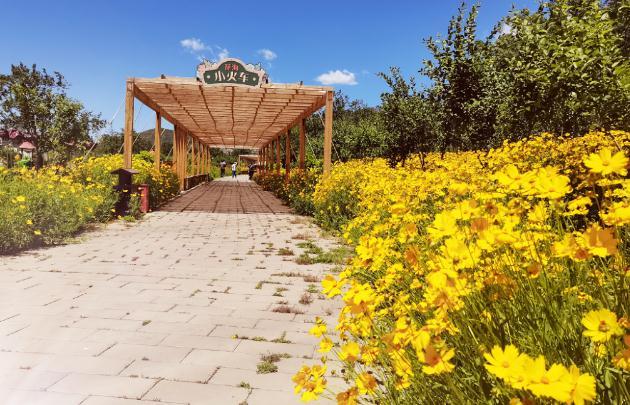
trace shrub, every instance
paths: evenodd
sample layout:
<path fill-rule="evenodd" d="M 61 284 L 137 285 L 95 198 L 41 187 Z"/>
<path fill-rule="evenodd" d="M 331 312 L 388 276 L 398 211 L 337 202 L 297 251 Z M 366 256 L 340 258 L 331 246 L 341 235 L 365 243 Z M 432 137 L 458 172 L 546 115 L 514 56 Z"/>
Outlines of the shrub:
<path fill-rule="evenodd" d="M 283 173 L 278 174 L 274 172 L 262 173 L 257 174 L 254 179 L 265 190 L 272 192 L 292 208 L 297 214 L 306 215 L 313 215 L 315 208 L 313 201 L 313 194 L 318 180 L 320 176 L 319 172 L 314 170 L 304 171 L 294 170 L 290 175 L 289 181 L 287 182 Z"/>
<path fill-rule="evenodd" d="M 330 328 L 319 318 L 310 333 L 322 337 L 320 352 L 324 354 L 323 365 L 303 366 L 293 379 L 306 400 L 324 391 L 326 354 L 332 351 L 344 363 L 345 377 L 351 386 L 336 397 L 351 404 L 364 394 L 373 403 L 520 403 L 547 402 L 616 404 L 630 401 L 630 284 L 628 235 L 630 220 L 630 182 L 628 178 L 630 133 L 613 131 L 566 139 L 543 135 L 483 153 L 467 152 L 428 156 L 423 166 L 419 159 L 413 159 L 404 167 L 389 168 L 381 161 L 341 164 L 317 186 L 315 201 L 326 224 L 337 225 L 348 241 L 356 245 L 355 257 L 339 276 L 327 275 L 322 282 L 323 293 L 330 297 L 342 295 L 344 302 L 337 325 Z M 333 350 L 333 333 L 339 333 L 339 348 Z M 350 209 L 338 205 L 348 203 L 350 194 L 355 198 Z"/>
<path fill-rule="evenodd" d="M 111 155 L 86 160 L 78 159 L 69 163 L 67 167 L 49 166 L 39 170 L 23 168 L 8 169 L 0 168 L 0 248 L 0 253 L 6 253 L 36 245 L 60 243 L 82 229 L 90 222 L 103 222 L 112 218 L 114 206 L 118 196 L 112 187 L 118 180 L 110 172 L 122 166 L 122 155 Z M 176 195 L 179 189 L 176 174 L 165 164 L 159 173 L 153 168 L 153 164 L 137 157 L 134 161 L 134 168 L 140 171 L 134 181 L 150 184 L 150 205 L 154 208 Z M 135 196 L 131 203 L 134 216 L 138 214 L 138 196 Z"/>

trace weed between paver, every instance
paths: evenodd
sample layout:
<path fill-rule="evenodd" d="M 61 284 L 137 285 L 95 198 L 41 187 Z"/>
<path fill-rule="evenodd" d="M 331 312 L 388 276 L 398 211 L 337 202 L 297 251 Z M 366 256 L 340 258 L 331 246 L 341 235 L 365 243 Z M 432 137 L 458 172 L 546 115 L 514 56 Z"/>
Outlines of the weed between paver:
<path fill-rule="evenodd" d="M 306 291 L 309 293 L 311 293 L 315 294 L 319 293 L 319 289 L 318 289 L 317 285 L 313 284 L 309 284 Z"/>
<path fill-rule="evenodd" d="M 326 252 L 325 251 L 310 241 L 298 243 L 298 247 L 304 248 L 305 250 L 296 260 L 296 264 L 305 265 L 318 263 L 331 264 L 344 264 L 352 252 L 350 248 L 343 246 L 336 247 Z"/>
<path fill-rule="evenodd" d="M 304 305 L 308 305 L 312 303 L 313 301 L 313 299 L 310 293 L 309 292 L 305 292 L 301 297 L 299 301 L 299 303 L 303 304 Z"/>
<path fill-rule="evenodd" d="M 272 312 L 281 313 L 283 313 L 304 314 L 305 312 L 299 309 L 294 307 L 290 307 L 287 305 L 280 305 L 272 310 Z"/>
<path fill-rule="evenodd" d="M 287 291 L 288 291 L 288 289 L 283 287 L 278 287 L 277 289 L 276 287 L 276 291 L 273 295 L 272 293 L 273 296 L 278 296 L 283 297 L 282 292 Z"/>
<path fill-rule="evenodd" d="M 272 281 L 262 280 L 264 281 L 259 281 L 255 287 L 255 289 L 261 289 L 264 283 L 265 284 L 283 284 L 280 282 Z"/>
<path fill-rule="evenodd" d="M 243 388 L 250 389 L 252 388 L 250 384 L 244 381 L 241 381 L 238 386 L 239 387 Z"/>
<path fill-rule="evenodd" d="M 275 353 L 271 354 L 261 355 L 261 362 L 257 366 L 257 373 L 260 374 L 274 373 L 278 371 L 278 367 L 275 363 L 279 362 L 282 358 L 291 358 L 292 356 L 287 353 Z"/>
<path fill-rule="evenodd" d="M 286 336 L 286 332 L 285 330 L 279 338 L 272 339 L 271 342 L 276 343 L 281 343 L 290 344 L 293 342 L 285 338 Z"/>
<path fill-rule="evenodd" d="M 263 337 L 259 336 L 250 337 L 236 334 L 235 334 L 231 336 L 233 339 L 250 340 L 259 342 L 261 342 L 259 341 L 266 342 L 269 340 Z"/>
<path fill-rule="evenodd" d="M 293 256 L 294 254 L 293 250 L 289 249 L 291 248 L 283 247 L 278 250 L 277 255 L 282 256 Z"/>

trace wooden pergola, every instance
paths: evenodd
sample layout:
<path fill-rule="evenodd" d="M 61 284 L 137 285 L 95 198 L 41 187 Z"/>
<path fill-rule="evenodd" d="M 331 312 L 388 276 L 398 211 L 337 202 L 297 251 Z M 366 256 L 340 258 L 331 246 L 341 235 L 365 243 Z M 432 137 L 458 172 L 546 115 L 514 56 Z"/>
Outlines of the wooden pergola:
<path fill-rule="evenodd" d="M 299 168 L 303 171 L 305 163 L 305 118 L 325 106 L 325 119 L 323 168 L 326 175 L 331 169 L 333 87 L 267 83 L 255 86 L 227 83 L 208 84 L 196 78 L 176 78 L 163 76 L 159 78 L 132 78 L 127 80 L 126 88 L 124 150 L 124 168 L 131 168 L 132 162 L 134 99 L 138 100 L 156 112 L 155 137 L 155 166 L 160 169 L 160 150 L 161 118 L 167 119 L 173 126 L 173 166 L 183 190 L 187 178 L 208 173 L 210 168 L 210 148 L 234 148 L 253 149 L 258 151 L 258 161 L 263 171 L 276 170 L 279 174 L 281 166 L 281 138 L 285 137 L 285 167 L 287 178 L 291 168 L 291 150 L 289 132 L 294 127 L 299 127 Z"/>

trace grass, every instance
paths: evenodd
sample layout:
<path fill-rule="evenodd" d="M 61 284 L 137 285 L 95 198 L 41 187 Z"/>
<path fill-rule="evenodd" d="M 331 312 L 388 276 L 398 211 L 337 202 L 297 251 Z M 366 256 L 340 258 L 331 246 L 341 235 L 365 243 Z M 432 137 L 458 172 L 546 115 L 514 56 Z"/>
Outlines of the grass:
<path fill-rule="evenodd" d="M 256 336 L 249 338 L 251 337 L 235 334 L 231 336 L 233 340 L 234 339 L 249 340 L 260 342 L 266 342 L 269 340 L 265 338 L 260 336 Z"/>
<path fill-rule="evenodd" d="M 278 338 L 272 339 L 271 342 L 276 343 L 282 343 L 289 344 L 293 342 L 287 339 L 286 338 L 286 331 L 282 333 L 282 335 Z"/>
<path fill-rule="evenodd" d="M 149 324 L 150 322 L 151 324 L 151 320 L 145 320 L 142 322 L 142 326 L 145 326 Z"/>
<path fill-rule="evenodd" d="M 275 363 L 279 362 L 282 359 L 289 358 L 293 357 L 287 353 L 269 353 L 271 354 L 261 355 L 261 362 L 257 366 L 257 374 L 264 374 L 273 373 L 278 371 L 278 367 Z"/>
<path fill-rule="evenodd" d="M 318 289 L 317 285 L 313 284 L 309 284 L 306 291 L 309 293 L 311 293 L 315 294 L 319 293 L 319 289 Z"/>
<path fill-rule="evenodd" d="M 331 264 L 337 264 L 337 265 L 345 263 L 347 259 L 352 253 L 351 249 L 345 246 L 339 246 L 327 251 L 324 250 L 310 241 L 298 243 L 297 246 L 305 250 L 296 260 L 296 264 L 305 265 L 318 263 Z"/>
<path fill-rule="evenodd" d="M 287 305 L 280 305 L 272 310 L 272 312 L 281 313 L 289 313 L 300 314 L 304 314 L 305 312 L 299 309 L 294 307 L 290 307 Z"/>
<path fill-rule="evenodd" d="M 264 280 L 263 281 L 259 281 L 255 287 L 255 289 L 261 289 L 264 284 L 283 284 L 280 282 Z"/>
<path fill-rule="evenodd" d="M 278 287 L 273 295 L 274 296 L 276 296 L 283 297 L 282 292 L 287 291 L 288 291 L 288 289 L 283 287 Z M 280 284 L 279 282 L 278 284 Z"/>
<path fill-rule="evenodd" d="M 292 358 L 292 356 L 288 353 L 274 353 L 270 354 L 262 355 L 261 358 L 262 361 L 267 361 L 273 363 L 279 362 L 281 359 L 285 359 Z"/>
<path fill-rule="evenodd" d="M 241 381 L 238 386 L 238 387 L 247 389 L 251 389 L 252 388 L 250 384 L 244 381 Z"/>
<path fill-rule="evenodd" d="M 313 301 L 313 299 L 310 293 L 306 292 L 301 296 L 301 297 L 299 301 L 300 304 L 306 305 L 310 305 Z"/>
<path fill-rule="evenodd" d="M 278 366 L 275 364 L 271 362 L 267 361 L 261 361 L 257 366 L 257 373 L 259 374 L 263 374 L 274 373 L 278 371 Z"/>
<path fill-rule="evenodd" d="M 312 238 L 312 236 L 308 234 L 304 233 L 300 233 L 295 235 L 293 235 L 291 239 L 300 240 L 310 241 Z"/>
<path fill-rule="evenodd" d="M 305 282 L 316 283 L 316 282 L 320 282 L 321 280 L 318 276 L 310 275 L 305 275 L 303 278 Z"/>
<path fill-rule="evenodd" d="M 278 250 L 277 255 L 282 256 L 293 256 L 294 254 L 293 250 L 289 249 L 291 248 L 283 247 Z"/>

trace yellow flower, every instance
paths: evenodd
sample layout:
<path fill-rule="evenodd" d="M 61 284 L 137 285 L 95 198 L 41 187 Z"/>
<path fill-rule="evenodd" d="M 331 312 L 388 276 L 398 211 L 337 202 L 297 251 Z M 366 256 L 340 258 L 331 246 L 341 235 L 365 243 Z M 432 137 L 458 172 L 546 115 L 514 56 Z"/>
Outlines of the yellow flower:
<path fill-rule="evenodd" d="M 630 223 L 630 205 L 626 202 L 617 202 L 612 204 L 609 208 L 606 213 L 601 214 L 602 218 L 606 224 L 611 225 L 619 226 L 624 225 Z"/>
<path fill-rule="evenodd" d="M 307 402 L 317 399 L 324 390 L 326 386 L 327 382 L 323 376 L 327 370 L 325 366 L 314 365 L 312 368 L 305 365 L 291 378 L 296 385 L 294 391 L 296 394 L 302 392 L 301 397 L 302 401 Z"/>
<path fill-rule="evenodd" d="M 624 333 L 617 321 L 617 315 L 608 309 L 602 309 L 600 310 L 594 310 L 589 312 L 582 318 L 581 323 L 586 329 L 583 334 L 594 342 L 606 342 L 614 336 L 620 336 Z"/>
<path fill-rule="evenodd" d="M 570 400 L 573 387 L 571 376 L 566 368 L 559 364 L 554 364 L 547 370 L 545 367 L 545 361 L 543 356 L 539 356 L 534 362 L 534 367 L 528 371 L 531 373 L 530 382 L 526 387 L 537 396 L 550 397 L 560 402 L 567 402 Z"/>
<path fill-rule="evenodd" d="M 355 380 L 358 389 L 361 394 L 366 394 L 374 392 L 375 388 L 377 387 L 377 383 L 375 378 L 369 373 L 363 371 Z"/>
<path fill-rule="evenodd" d="M 596 382 L 594 377 L 588 373 L 584 374 L 580 374 L 580 370 L 575 365 L 571 365 L 569 371 L 573 387 L 570 394 L 571 396 L 571 400 L 576 405 L 583 405 L 587 401 L 591 401 L 595 399 L 596 395 Z"/>
<path fill-rule="evenodd" d="M 322 336 L 327 331 L 327 327 L 325 323 L 318 317 L 317 316 L 315 326 L 312 327 L 309 332 L 312 335 L 318 337 Z"/>
<path fill-rule="evenodd" d="M 602 229 L 594 223 L 588 230 L 584 232 L 583 237 L 587 250 L 594 256 L 604 257 L 616 254 L 617 252 L 617 241 L 614 237 L 613 230 L 612 228 L 606 228 Z"/>
<path fill-rule="evenodd" d="M 590 154 L 588 158 L 585 158 L 583 162 L 585 166 L 589 168 L 591 172 L 600 174 L 604 176 L 615 173 L 624 176 L 627 174 L 628 159 L 622 150 L 612 155 L 612 151 L 608 148 L 603 148 L 597 153 Z"/>
<path fill-rule="evenodd" d="M 320 348 L 317 350 L 321 353 L 329 353 L 333 346 L 333 344 L 332 340 L 328 338 L 325 338 L 320 341 Z"/>
<path fill-rule="evenodd" d="M 34 234 L 39 236 L 40 235 L 42 234 L 40 230 L 36 230 L 35 229 Z"/>
<path fill-rule="evenodd" d="M 522 372 L 523 367 L 524 357 L 519 352 L 517 348 L 513 345 L 509 345 L 502 349 L 498 346 L 493 347 L 490 354 L 484 352 L 484 357 L 489 364 L 484 365 L 487 370 L 492 374 L 504 380 L 509 380 Z"/>
<path fill-rule="evenodd" d="M 359 355 L 360 350 L 360 346 L 355 342 L 349 342 L 343 346 L 339 354 L 339 358 L 343 361 L 353 362 L 357 360 Z"/>
<path fill-rule="evenodd" d="M 353 387 L 345 391 L 341 392 L 336 396 L 337 404 L 340 405 L 354 405 L 358 404 L 358 399 L 359 393 L 357 387 Z"/>
<path fill-rule="evenodd" d="M 32 225 L 33 224 L 32 220 L 28 219 L 27 221 L 26 219 L 26 224 L 28 225 Z"/>
<path fill-rule="evenodd" d="M 19 195 L 15 197 L 15 200 L 18 202 L 25 202 L 26 200 L 25 196 Z"/>
<path fill-rule="evenodd" d="M 337 295 L 341 294 L 341 288 L 344 284 L 343 281 L 337 281 L 333 275 L 328 274 L 321 282 L 322 287 L 322 291 L 329 299 Z"/>

